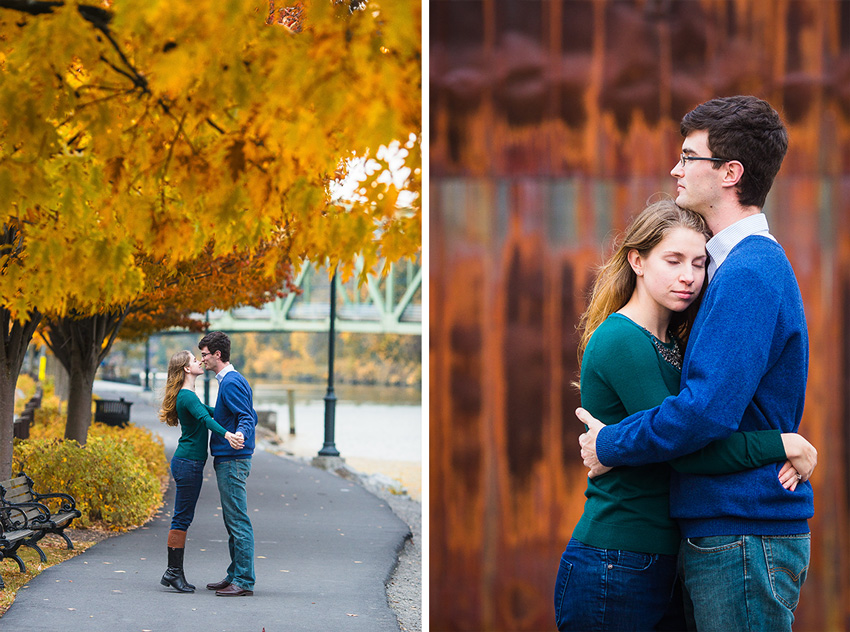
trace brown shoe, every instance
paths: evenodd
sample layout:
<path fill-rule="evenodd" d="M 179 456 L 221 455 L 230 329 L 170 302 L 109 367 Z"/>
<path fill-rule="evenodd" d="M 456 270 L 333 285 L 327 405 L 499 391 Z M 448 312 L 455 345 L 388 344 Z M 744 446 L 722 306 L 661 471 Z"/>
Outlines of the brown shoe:
<path fill-rule="evenodd" d="M 221 590 L 231 585 L 231 583 L 226 578 L 216 583 L 210 583 L 205 586 L 209 590 Z"/>
<path fill-rule="evenodd" d="M 253 591 L 240 588 L 240 587 L 235 584 L 231 584 L 223 589 L 215 591 L 216 596 L 232 597 L 245 596 L 253 596 Z"/>

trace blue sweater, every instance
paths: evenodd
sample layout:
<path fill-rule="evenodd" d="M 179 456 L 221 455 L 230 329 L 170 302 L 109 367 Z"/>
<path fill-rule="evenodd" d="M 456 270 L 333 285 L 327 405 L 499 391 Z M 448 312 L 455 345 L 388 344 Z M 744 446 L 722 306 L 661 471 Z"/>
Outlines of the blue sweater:
<path fill-rule="evenodd" d="M 663 461 L 696 451 L 711 442 L 728 436 L 735 431 L 778 429 L 784 432 L 796 432 L 802 417 L 808 364 L 808 339 L 803 303 L 794 273 L 780 245 L 764 236 L 749 236 L 734 247 L 709 284 L 689 340 L 683 366 L 680 395 L 666 398 L 660 406 L 631 415 L 621 422 L 601 429 L 596 442 L 599 461 L 607 466 L 636 465 Z M 671 516 L 678 519 L 683 538 L 717 535 L 789 535 L 809 532 L 807 520 L 814 515 L 813 494 L 810 483 L 800 484 L 794 492 L 785 490 L 777 478 L 781 463 L 732 474 L 715 476 L 674 473 L 671 482 Z"/>
<path fill-rule="evenodd" d="M 235 433 L 241 431 L 244 436 L 244 448 L 235 451 L 224 438 L 213 433 L 210 438 L 210 452 L 215 458 L 216 463 L 229 460 L 252 457 L 255 446 L 255 430 L 257 423 L 257 415 L 253 407 L 253 396 L 251 387 L 243 376 L 234 370 L 227 373 L 219 385 L 218 395 L 214 412 L 214 419 L 226 430 Z"/>

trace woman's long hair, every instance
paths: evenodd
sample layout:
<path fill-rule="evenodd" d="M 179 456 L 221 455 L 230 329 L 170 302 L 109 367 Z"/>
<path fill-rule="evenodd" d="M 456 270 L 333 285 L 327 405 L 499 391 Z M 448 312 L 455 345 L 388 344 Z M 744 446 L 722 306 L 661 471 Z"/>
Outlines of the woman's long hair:
<path fill-rule="evenodd" d="M 580 319 L 578 326 L 581 336 L 578 348 L 579 368 L 588 342 L 598 326 L 613 313 L 625 306 L 636 288 L 636 276 L 628 260 L 628 253 L 634 249 L 645 257 L 672 230 L 679 227 L 689 228 L 710 238 L 711 234 L 704 219 L 696 213 L 679 207 L 672 199 L 666 198 L 651 203 L 633 220 L 626 230 L 621 242 L 613 254 L 599 270 L 592 289 L 588 306 Z M 670 330 L 685 343 L 698 308 L 699 298 L 683 312 L 676 312 L 671 316 Z"/>
<path fill-rule="evenodd" d="M 185 377 L 184 369 L 194 357 L 191 351 L 184 350 L 174 354 L 170 359 L 167 374 L 167 378 L 163 400 L 159 414 L 160 420 L 170 426 L 177 426 L 179 422 L 176 410 L 176 399 L 178 394 L 184 383 Z"/>

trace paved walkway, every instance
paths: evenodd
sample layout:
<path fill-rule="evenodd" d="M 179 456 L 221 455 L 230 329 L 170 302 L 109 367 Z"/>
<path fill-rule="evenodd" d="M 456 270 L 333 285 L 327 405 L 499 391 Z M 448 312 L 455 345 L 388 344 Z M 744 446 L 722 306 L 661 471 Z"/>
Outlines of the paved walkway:
<path fill-rule="evenodd" d="M 398 621 L 387 603 L 385 586 L 410 530 L 383 501 L 356 484 L 297 461 L 256 450 L 248 485 L 248 506 L 254 528 L 257 583 L 253 597 L 223 598 L 204 588 L 205 584 L 224 578 L 228 562 L 227 536 L 220 514 L 218 493 L 211 458 L 207 463 L 204 483 L 193 524 L 188 533 L 185 556 L 186 579 L 198 587 L 194 594 L 181 594 L 159 585 L 166 566 L 166 543 L 174 497 L 173 483 L 160 512 L 149 524 L 132 532 L 107 539 L 74 558 L 43 572 L 18 593 L 15 603 L 0 621 L 0 629 L 99 631 L 107 632 L 262 631 L 399 631 Z M 123 398 L 132 401 L 131 422 L 150 428 L 164 437 L 168 458 L 176 447 L 179 431 L 160 424 L 146 394 L 131 391 L 101 392 L 103 398 Z"/>

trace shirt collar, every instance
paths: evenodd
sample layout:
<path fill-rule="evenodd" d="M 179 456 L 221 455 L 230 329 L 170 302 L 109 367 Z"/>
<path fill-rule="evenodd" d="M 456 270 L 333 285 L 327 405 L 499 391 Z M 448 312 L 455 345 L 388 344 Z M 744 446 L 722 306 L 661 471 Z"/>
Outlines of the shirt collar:
<path fill-rule="evenodd" d="M 219 383 L 220 383 L 227 373 L 231 372 L 236 370 L 235 369 L 232 364 L 228 364 L 215 376 Z"/>
<path fill-rule="evenodd" d="M 708 269 L 708 276 L 709 282 L 716 271 L 736 245 L 748 236 L 757 235 L 766 236 L 774 241 L 778 241 L 770 234 L 767 219 L 764 213 L 760 212 L 744 218 L 727 227 L 712 237 L 705 245 L 710 258 Z"/>

